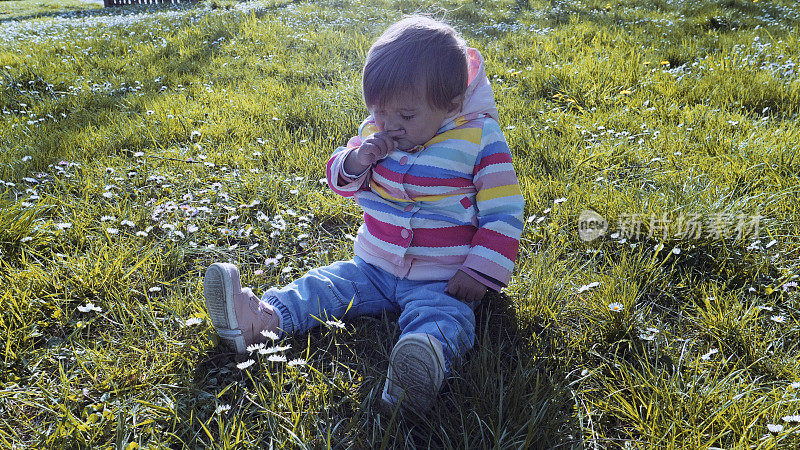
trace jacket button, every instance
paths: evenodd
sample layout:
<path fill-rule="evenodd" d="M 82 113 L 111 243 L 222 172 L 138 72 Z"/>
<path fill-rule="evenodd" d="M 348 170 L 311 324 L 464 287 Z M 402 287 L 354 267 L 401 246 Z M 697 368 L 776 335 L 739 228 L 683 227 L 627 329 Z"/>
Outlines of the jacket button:
<path fill-rule="evenodd" d="M 403 156 L 399 161 L 400 164 L 403 165 L 407 164 L 408 160 L 408 158 L 407 156 Z"/>
<path fill-rule="evenodd" d="M 401 232 L 401 236 L 403 239 L 407 239 L 409 236 L 409 231 L 407 229 L 403 229 Z"/>

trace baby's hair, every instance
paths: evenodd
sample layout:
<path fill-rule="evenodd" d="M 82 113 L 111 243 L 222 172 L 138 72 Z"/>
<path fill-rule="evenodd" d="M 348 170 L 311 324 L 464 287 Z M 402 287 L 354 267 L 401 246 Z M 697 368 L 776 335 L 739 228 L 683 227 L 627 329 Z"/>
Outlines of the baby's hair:
<path fill-rule="evenodd" d="M 425 16 L 409 16 L 390 26 L 369 49 L 363 71 L 363 88 L 365 104 L 369 106 L 383 106 L 403 90 L 413 90 L 421 81 L 429 104 L 443 110 L 450 110 L 457 105 L 456 98 L 466 92 L 468 75 L 468 47 L 463 38 L 450 26 Z"/>

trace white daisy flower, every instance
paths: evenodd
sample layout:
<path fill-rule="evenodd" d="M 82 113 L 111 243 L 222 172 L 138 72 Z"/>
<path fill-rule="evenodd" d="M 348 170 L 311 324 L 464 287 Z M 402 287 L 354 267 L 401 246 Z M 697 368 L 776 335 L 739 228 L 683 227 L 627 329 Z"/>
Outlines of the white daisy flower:
<path fill-rule="evenodd" d="M 800 415 L 788 415 L 786 416 L 785 416 L 781 419 L 787 422 L 800 422 Z"/>
<path fill-rule="evenodd" d="M 152 293 L 159 292 L 162 290 L 161 287 L 157 286 L 154 286 L 148 289 L 148 291 Z"/>
<path fill-rule="evenodd" d="M 622 312 L 624 308 L 624 304 L 617 302 L 613 302 L 607 305 L 610 311 L 615 312 Z"/>
<path fill-rule="evenodd" d="M 782 315 L 774 315 L 770 317 L 771 320 L 777 323 L 785 323 L 786 321 L 785 317 Z"/>
<path fill-rule="evenodd" d="M 119 230 L 116 228 L 108 227 L 110 228 L 106 228 L 106 232 L 109 234 L 118 234 Z"/>
<path fill-rule="evenodd" d="M 256 352 L 257 351 L 265 347 L 266 346 L 262 343 L 257 343 L 259 344 L 253 344 L 246 347 L 246 350 L 250 353 Z"/>
<path fill-rule="evenodd" d="M 134 227 L 135 225 L 135 223 L 129 220 L 124 220 L 120 222 L 121 225 L 130 227 Z"/>
<path fill-rule="evenodd" d="M 342 322 L 338 320 L 329 320 L 325 323 L 330 327 L 336 327 L 341 329 L 345 329 L 345 324 Z"/>
<path fill-rule="evenodd" d="M 276 340 L 279 338 L 278 334 L 272 331 L 267 330 L 263 330 L 259 333 L 261 334 L 265 337 L 272 340 Z"/>
<path fill-rule="evenodd" d="M 272 355 L 268 357 L 268 360 L 272 362 L 286 362 L 287 360 L 287 358 L 283 355 Z"/>
<path fill-rule="evenodd" d="M 298 366 L 302 366 L 306 364 L 307 363 L 305 359 L 300 358 L 296 358 L 288 362 L 288 366 L 291 367 Z"/>
<path fill-rule="evenodd" d="M 290 349 L 291 348 L 290 344 L 285 346 L 274 346 L 266 348 L 259 349 L 259 354 L 263 355 L 268 354 L 273 354 Z"/>
<path fill-rule="evenodd" d="M 228 404 L 224 404 L 218 406 L 215 411 L 215 414 L 221 414 L 227 412 L 231 409 L 231 406 Z"/>
<path fill-rule="evenodd" d="M 254 364 L 256 362 L 252 359 L 247 359 L 249 360 L 240 363 L 235 366 L 240 370 L 244 370 L 248 368 Z"/>
<path fill-rule="evenodd" d="M 717 349 L 710 349 L 708 352 L 700 356 L 700 359 L 705 360 L 707 360 L 706 361 L 710 359 L 710 357 L 719 352 L 718 351 Z"/>
<path fill-rule="evenodd" d="M 78 306 L 77 308 L 80 312 L 85 313 L 92 312 L 90 311 L 102 312 L 102 308 L 99 307 L 90 302 L 86 302 L 88 303 L 84 306 Z"/>
<path fill-rule="evenodd" d="M 596 281 L 582 286 L 577 289 L 577 293 L 581 293 L 587 291 L 596 287 L 600 285 L 601 283 Z"/>
<path fill-rule="evenodd" d="M 186 326 L 192 326 L 201 324 L 203 321 L 203 319 L 197 317 L 193 317 L 188 319 L 184 322 L 185 327 Z"/>
<path fill-rule="evenodd" d="M 772 433 L 777 433 L 775 434 L 782 432 L 784 429 L 783 425 L 777 424 L 767 424 L 767 429 Z"/>

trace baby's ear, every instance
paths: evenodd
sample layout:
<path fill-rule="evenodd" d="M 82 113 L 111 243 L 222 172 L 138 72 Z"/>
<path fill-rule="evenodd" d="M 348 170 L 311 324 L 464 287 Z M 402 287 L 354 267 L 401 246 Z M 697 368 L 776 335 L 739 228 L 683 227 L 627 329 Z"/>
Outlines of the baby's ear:
<path fill-rule="evenodd" d="M 457 112 L 461 110 L 463 105 L 464 98 L 464 94 L 461 94 L 457 96 L 451 101 L 451 107 L 448 111 L 448 113 L 452 114 Z"/>

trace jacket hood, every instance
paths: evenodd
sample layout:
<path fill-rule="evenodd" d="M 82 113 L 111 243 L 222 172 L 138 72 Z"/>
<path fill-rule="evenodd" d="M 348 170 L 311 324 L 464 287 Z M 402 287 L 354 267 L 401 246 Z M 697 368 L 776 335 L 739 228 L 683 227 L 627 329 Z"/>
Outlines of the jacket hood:
<path fill-rule="evenodd" d="M 483 57 L 477 49 L 473 48 L 468 48 L 468 86 L 465 92 L 465 96 L 461 110 L 456 114 L 445 119 L 445 123 L 449 122 L 458 117 L 465 116 L 469 119 L 485 114 L 487 114 L 494 119 L 499 122 L 499 114 L 496 106 L 492 89 L 486 74 Z"/>

